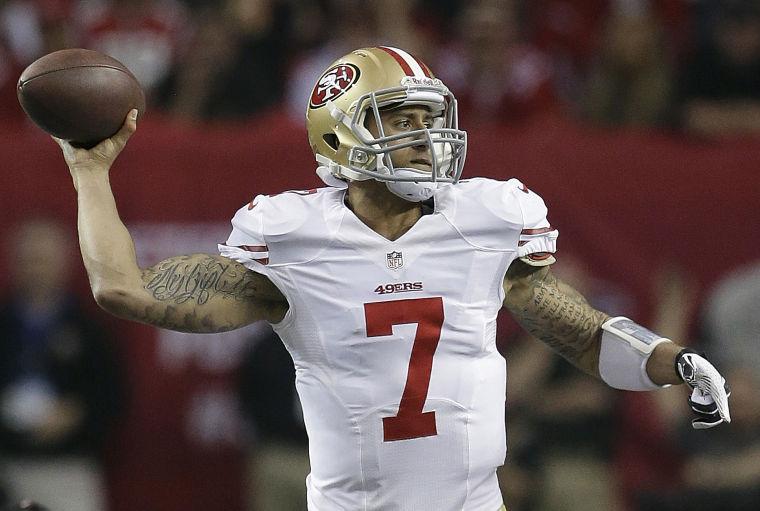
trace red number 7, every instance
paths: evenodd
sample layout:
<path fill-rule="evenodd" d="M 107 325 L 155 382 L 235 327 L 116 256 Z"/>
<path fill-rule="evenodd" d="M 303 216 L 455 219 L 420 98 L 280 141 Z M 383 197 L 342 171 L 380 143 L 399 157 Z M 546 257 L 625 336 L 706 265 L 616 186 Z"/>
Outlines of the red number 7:
<path fill-rule="evenodd" d="M 368 337 L 391 335 L 393 325 L 414 323 L 418 324 L 409 362 L 407 377 L 397 415 L 383 418 L 384 442 L 432 436 L 437 434 L 434 411 L 422 412 L 427 396 L 430 381 L 433 359 L 439 340 L 444 317 L 442 297 L 377 302 L 364 304 L 367 333 Z"/>

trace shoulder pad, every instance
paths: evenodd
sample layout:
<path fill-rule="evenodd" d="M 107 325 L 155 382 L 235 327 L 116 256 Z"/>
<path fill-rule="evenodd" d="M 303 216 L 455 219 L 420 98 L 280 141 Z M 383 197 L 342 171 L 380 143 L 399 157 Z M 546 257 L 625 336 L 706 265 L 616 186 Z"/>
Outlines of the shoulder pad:
<path fill-rule="evenodd" d="M 455 185 L 443 188 L 436 198 L 440 206 L 436 205 L 468 242 L 477 247 L 490 250 L 518 251 L 524 231 L 549 227 L 546 217 L 547 210 L 543 200 L 517 179 L 502 181 L 485 178 L 474 178 L 461 181 Z"/>
<path fill-rule="evenodd" d="M 271 196 L 259 195 L 247 205 L 238 210 L 232 220 L 232 231 L 226 243 L 229 247 L 247 247 L 250 251 L 266 252 L 268 266 L 305 262 L 314 258 L 327 246 L 332 238 L 336 226 L 331 226 L 328 220 L 328 211 L 331 195 L 342 191 L 329 188 L 323 188 L 305 191 L 291 191 Z"/>
<path fill-rule="evenodd" d="M 436 195 L 436 210 L 442 213 L 464 238 L 473 246 L 490 250 L 515 250 L 519 233 L 522 228 L 522 217 L 519 206 L 511 197 L 509 186 L 505 182 L 483 178 L 460 180 L 456 185 L 444 187 Z"/>

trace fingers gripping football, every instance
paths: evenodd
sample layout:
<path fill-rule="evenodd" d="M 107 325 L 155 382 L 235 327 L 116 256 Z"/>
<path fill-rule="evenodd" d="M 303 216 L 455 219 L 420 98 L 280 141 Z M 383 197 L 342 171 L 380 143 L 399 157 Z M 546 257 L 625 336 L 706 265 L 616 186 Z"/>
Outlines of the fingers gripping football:
<path fill-rule="evenodd" d="M 121 128 L 116 134 L 109 138 L 102 141 L 90 149 L 79 148 L 66 141 L 56 137 L 52 137 L 61 148 L 63 152 L 66 163 L 73 172 L 78 168 L 83 168 L 102 167 L 109 168 L 113 162 L 123 149 L 131 135 L 136 131 L 137 110 L 132 110 L 126 118 Z"/>
<path fill-rule="evenodd" d="M 679 375 L 692 390 L 689 400 L 690 405 L 696 416 L 692 421 L 692 426 L 696 429 L 705 429 L 713 427 L 725 422 L 731 422 L 728 401 L 730 390 L 725 380 L 713 365 L 702 356 L 692 350 L 683 349 L 676 358 L 676 368 Z"/>

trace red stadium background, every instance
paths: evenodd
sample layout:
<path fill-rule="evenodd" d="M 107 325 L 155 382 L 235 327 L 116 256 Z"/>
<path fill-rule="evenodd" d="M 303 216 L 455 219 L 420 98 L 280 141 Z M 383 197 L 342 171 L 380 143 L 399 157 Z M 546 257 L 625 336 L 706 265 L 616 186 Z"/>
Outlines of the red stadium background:
<path fill-rule="evenodd" d="M 717 278 L 738 265 L 760 258 L 760 247 L 755 230 L 760 223 L 758 163 L 760 159 L 760 140 L 707 141 L 647 132 L 598 130 L 553 118 L 544 118 L 518 127 L 468 126 L 469 144 L 465 176 L 518 177 L 547 201 L 550 221 L 560 229 L 559 256 L 565 251 L 581 258 L 596 274 L 627 287 L 638 298 L 634 317 L 644 322 L 652 311 L 654 278 L 662 267 L 675 264 L 696 280 L 699 294 L 705 292 Z M 126 356 L 132 385 L 130 414 L 121 427 L 108 457 L 112 510 L 159 509 L 167 511 L 243 510 L 243 447 L 230 406 L 231 380 L 243 334 L 203 338 L 224 354 L 208 354 L 202 342 L 176 338 L 149 328 L 114 320 Z M 250 124 L 198 125 L 176 123 L 148 113 L 112 171 L 112 183 L 123 220 L 136 234 L 140 257 L 149 262 L 176 249 L 214 250 L 235 210 L 257 194 L 320 186 L 303 127 L 274 112 Z M 76 197 L 59 149 L 45 134 L 30 125 L 0 126 L 0 219 L 3 239 L 13 223 L 32 216 L 48 215 L 61 218 L 76 232 Z M 194 408 L 217 410 L 194 421 Z M 77 278 L 84 292 L 86 284 L 83 270 Z M 5 272 L 0 272 L 0 289 L 6 289 Z"/>

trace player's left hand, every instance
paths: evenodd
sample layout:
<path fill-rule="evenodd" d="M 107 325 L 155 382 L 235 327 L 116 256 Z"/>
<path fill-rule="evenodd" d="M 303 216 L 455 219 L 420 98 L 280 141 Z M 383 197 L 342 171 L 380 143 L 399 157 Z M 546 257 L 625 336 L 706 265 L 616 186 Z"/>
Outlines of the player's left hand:
<path fill-rule="evenodd" d="M 691 421 L 694 429 L 704 429 L 711 428 L 725 422 L 730 423 L 731 419 L 728 404 L 728 399 L 731 390 L 725 380 L 711 363 L 698 353 L 689 349 L 683 349 L 676 358 L 676 369 L 679 375 L 692 390 L 689 403 L 697 417 Z"/>

